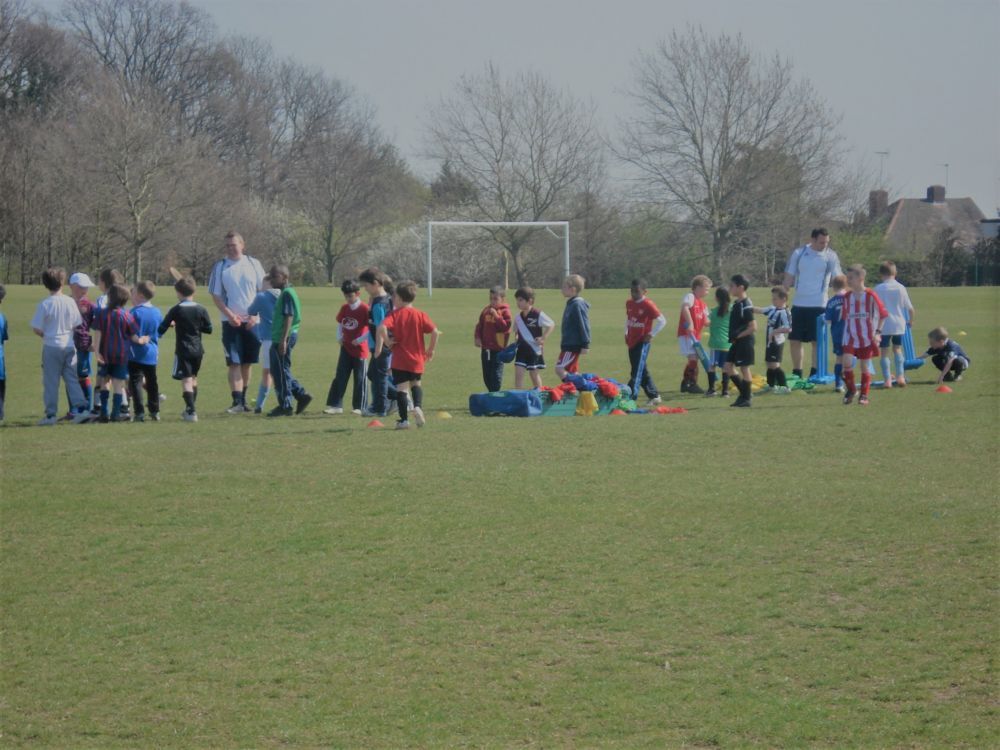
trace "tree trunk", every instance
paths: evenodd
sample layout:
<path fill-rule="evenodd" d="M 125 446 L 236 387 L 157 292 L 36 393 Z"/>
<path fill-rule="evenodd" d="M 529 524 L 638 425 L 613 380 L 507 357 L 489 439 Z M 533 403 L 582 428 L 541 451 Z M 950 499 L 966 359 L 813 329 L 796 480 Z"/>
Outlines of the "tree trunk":
<path fill-rule="evenodd" d="M 334 284 L 334 269 L 336 258 L 333 251 L 334 227 L 332 221 L 327 224 L 324 234 L 324 268 L 328 283 Z"/>
<path fill-rule="evenodd" d="M 723 255 L 723 240 L 720 230 L 715 230 L 712 237 L 713 243 L 713 258 L 716 268 L 716 272 L 718 276 L 718 283 L 723 284 L 725 278 L 724 274 Z"/>
<path fill-rule="evenodd" d="M 521 254 L 522 242 L 513 242 L 508 251 L 510 258 L 513 262 L 518 285 L 519 287 L 528 285 L 528 278 Z"/>

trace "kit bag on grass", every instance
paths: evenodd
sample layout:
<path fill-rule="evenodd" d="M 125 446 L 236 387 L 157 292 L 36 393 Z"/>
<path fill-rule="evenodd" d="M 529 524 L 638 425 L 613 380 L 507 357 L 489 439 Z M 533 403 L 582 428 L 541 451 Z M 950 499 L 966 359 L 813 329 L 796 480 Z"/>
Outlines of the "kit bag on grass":
<path fill-rule="evenodd" d="M 515 416 L 522 417 L 537 416 L 541 414 L 542 408 L 541 400 L 537 391 L 499 391 L 499 392 L 471 394 L 469 398 L 469 410 L 472 416 Z"/>

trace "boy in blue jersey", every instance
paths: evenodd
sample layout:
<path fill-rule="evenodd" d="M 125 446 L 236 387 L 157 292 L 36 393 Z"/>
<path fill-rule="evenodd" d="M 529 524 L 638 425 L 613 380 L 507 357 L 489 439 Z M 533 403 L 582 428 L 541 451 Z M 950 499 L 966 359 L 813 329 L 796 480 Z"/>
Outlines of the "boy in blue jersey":
<path fill-rule="evenodd" d="M 0 315 L 0 421 L 4 421 L 5 415 L 4 407 L 6 386 L 5 355 L 4 348 L 4 342 L 8 340 L 8 328 L 6 319 L 2 312 Z M 5 286 L 0 283 L 0 302 L 1 304 L 6 294 Z"/>
<path fill-rule="evenodd" d="M 212 324 L 207 309 L 192 300 L 196 287 L 194 280 L 189 275 L 178 280 L 174 286 L 179 302 L 170 309 L 159 325 L 158 332 L 161 337 L 172 325 L 175 330 L 175 356 L 172 377 L 182 382 L 183 396 L 186 408 L 182 415 L 183 420 L 189 422 L 197 422 L 196 404 L 197 392 L 197 379 L 204 353 L 202 334 L 212 334 Z"/>
<path fill-rule="evenodd" d="M 261 414 L 272 384 L 272 379 L 270 373 L 270 351 L 272 343 L 272 326 L 274 309 L 281 290 L 271 288 L 269 277 L 265 277 L 262 283 L 262 288 L 248 308 L 248 314 L 258 319 L 254 330 L 261 344 L 259 357 L 262 367 L 262 375 L 254 410 L 254 414 Z"/>
<path fill-rule="evenodd" d="M 129 386 L 133 407 L 134 421 L 145 422 L 145 412 L 142 401 L 144 380 L 151 421 L 160 421 L 159 410 L 159 392 L 156 369 L 158 358 L 158 330 L 163 318 L 161 312 L 149 302 L 154 296 L 156 291 L 155 284 L 151 281 L 144 281 L 139 283 L 133 291 L 133 307 L 130 311 L 137 325 L 139 336 L 148 338 L 145 344 L 131 344 L 128 368 Z"/>
<path fill-rule="evenodd" d="M 830 337 L 835 358 L 835 388 L 838 393 L 844 393 L 843 371 L 844 367 L 843 341 L 845 322 L 842 315 L 842 311 L 847 291 L 847 277 L 843 274 L 837 274 L 831 281 L 832 296 L 826 304 L 824 316 L 826 321 L 830 323 Z"/>
<path fill-rule="evenodd" d="M 970 366 L 971 361 L 960 345 L 949 338 L 948 331 L 943 327 L 937 327 L 928 333 L 929 348 L 917 357 L 921 359 L 930 358 L 935 367 L 941 371 L 936 384 L 939 385 L 943 382 L 956 382 L 962 380 L 963 374 Z"/>
<path fill-rule="evenodd" d="M 375 334 L 378 328 L 393 309 L 392 297 L 393 287 L 391 279 L 374 266 L 362 272 L 359 276 L 359 280 L 369 296 L 369 315 L 368 326 L 370 351 L 374 352 L 376 345 Z M 370 409 L 362 409 L 363 416 L 386 416 L 389 411 L 390 398 L 389 373 L 391 354 L 390 348 L 386 347 L 378 357 L 372 355 L 367 376 L 371 383 L 372 396 Z"/>

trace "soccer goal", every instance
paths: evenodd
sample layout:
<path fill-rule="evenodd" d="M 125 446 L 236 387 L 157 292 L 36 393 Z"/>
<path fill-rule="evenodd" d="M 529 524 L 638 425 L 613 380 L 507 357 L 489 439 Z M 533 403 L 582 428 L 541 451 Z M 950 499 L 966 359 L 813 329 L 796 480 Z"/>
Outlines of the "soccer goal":
<path fill-rule="evenodd" d="M 504 222 L 480 221 L 428 221 L 427 226 L 427 292 L 429 297 L 433 295 L 433 240 L 435 227 L 475 227 L 488 228 L 511 227 L 541 227 L 545 228 L 558 239 L 559 235 L 552 231 L 553 226 L 562 228 L 564 277 L 570 274 L 570 254 L 569 221 L 554 221 L 550 222 L 542 221 Z"/>

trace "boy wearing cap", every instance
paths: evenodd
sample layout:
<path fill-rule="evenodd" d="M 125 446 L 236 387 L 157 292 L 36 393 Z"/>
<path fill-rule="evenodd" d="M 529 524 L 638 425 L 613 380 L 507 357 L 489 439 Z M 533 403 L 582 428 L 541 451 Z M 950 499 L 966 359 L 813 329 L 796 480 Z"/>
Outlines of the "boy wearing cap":
<path fill-rule="evenodd" d="M 93 315 L 94 305 L 88 296 L 90 288 L 95 285 L 86 273 L 78 272 L 71 275 L 69 281 L 72 296 L 75 301 L 83 322 L 73 330 L 73 338 L 77 359 L 76 369 L 78 381 L 89 410 L 93 405 L 93 392 L 91 380 L 91 362 L 92 340 L 90 329 Z"/>

